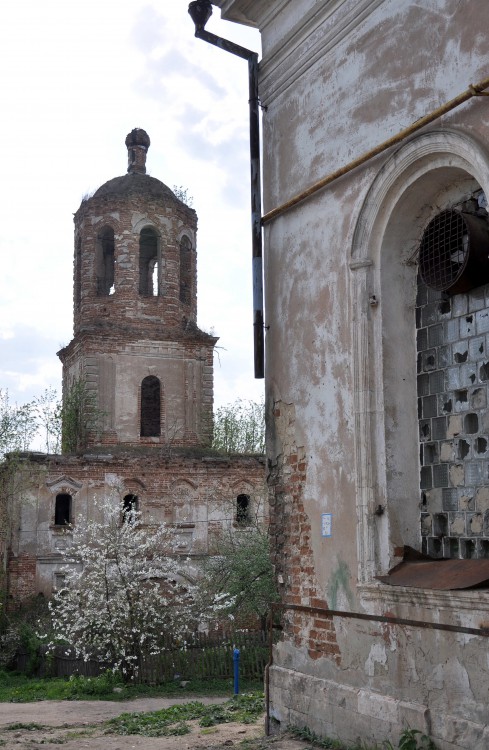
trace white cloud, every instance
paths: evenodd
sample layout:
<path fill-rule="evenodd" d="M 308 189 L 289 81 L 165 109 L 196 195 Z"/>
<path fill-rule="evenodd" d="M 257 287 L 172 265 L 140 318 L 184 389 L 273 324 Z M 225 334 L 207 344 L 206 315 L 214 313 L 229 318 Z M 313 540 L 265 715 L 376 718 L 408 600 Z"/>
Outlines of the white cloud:
<path fill-rule="evenodd" d="M 186 1 L 158 5 L 139 0 L 124 4 L 113 0 L 43 0 L 18 0 L 3 8 L 0 44 L 2 118 L 0 122 L 2 180 L 0 186 L 2 217 L 0 224 L 0 388 L 8 387 L 13 400 L 22 402 L 51 384 L 59 389 L 60 367 L 55 352 L 72 338 L 72 306 L 73 216 L 83 195 L 126 170 L 125 135 L 134 127 L 144 127 L 152 139 L 147 164 L 150 172 L 170 186 L 181 185 L 189 189 L 199 216 L 199 322 L 205 329 L 213 325 L 226 350 L 216 364 L 216 404 L 262 392 L 262 383 L 253 379 L 252 344 L 251 256 L 249 222 L 248 114 L 247 63 L 194 38 Z M 257 32 L 220 21 L 217 8 L 207 28 L 256 50 L 260 41 Z"/>

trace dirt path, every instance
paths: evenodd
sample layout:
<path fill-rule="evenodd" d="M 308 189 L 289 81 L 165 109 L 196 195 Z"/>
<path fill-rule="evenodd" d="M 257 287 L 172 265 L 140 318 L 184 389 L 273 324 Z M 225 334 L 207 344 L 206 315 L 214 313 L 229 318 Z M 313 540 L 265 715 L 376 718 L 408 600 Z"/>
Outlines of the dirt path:
<path fill-rule="evenodd" d="M 138 735 L 124 736 L 106 734 L 104 721 L 125 712 L 139 712 L 152 711 L 190 701 L 192 696 L 179 699 L 147 698 L 115 703 L 108 701 L 52 701 L 18 704 L 0 703 L 0 748 L 7 750 L 58 750 L 61 744 L 67 750 L 133 750 L 206 750 L 226 748 L 239 745 L 243 740 L 247 740 L 247 750 L 265 750 L 268 745 L 273 745 L 274 750 L 304 750 L 304 743 L 285 738 L 264 738 L 263 717 L 254 724 L 229 723 L 207 728 L 198 727 L 198 722 L 188 722 L 192 733 L 183 736 L 154 738 L 144 737 Z M 206 704 L 224 702 L 226 698 L 195 698 Z M 15 729 L 6 728 L 15 724 L 20 725 Z"/>

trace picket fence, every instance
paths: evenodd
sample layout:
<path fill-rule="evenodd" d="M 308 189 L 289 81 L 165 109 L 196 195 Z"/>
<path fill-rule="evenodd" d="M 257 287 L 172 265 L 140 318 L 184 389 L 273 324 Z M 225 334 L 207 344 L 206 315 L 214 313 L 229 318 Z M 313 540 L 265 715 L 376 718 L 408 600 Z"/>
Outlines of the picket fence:
<path fill-rule="evenodd" d="M 192 634 L 187 641 L 174 642 L 169 638 L 165 651 L 157 656 L 146 657 L 142 669 L 141 680 L 147 683 L 154 684 L 176 679 L 181 680 L 201 678 L 227 678 L 233 676 L 233 649 L 240 648 L 240 675 L 244 678 L 262 678 L 269 656 L 268 635 L 262 632 L 236 631 L 231 633 L 215 635 L 199 634 Z M 39 662 L 39 675 L 59 677 L 75 675 L 97 676 L 111 667 L 111 663 L 94 660 L 85 661 L 77 657 L 73 649 L 65 646 L 57 646 L 50 654 L 46 646 L 41 648 Z M 27 662 L 27 656 L 19 653 L 16 666 L 21 672 L 24 667 L 23 661 Z"/>

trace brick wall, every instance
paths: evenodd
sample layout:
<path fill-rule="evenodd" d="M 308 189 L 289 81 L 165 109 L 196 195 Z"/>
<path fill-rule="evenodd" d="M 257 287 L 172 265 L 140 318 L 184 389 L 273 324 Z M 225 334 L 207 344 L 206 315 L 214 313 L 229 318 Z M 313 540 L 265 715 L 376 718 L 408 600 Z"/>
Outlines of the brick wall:
<path fill-rule="evenodd" d="M 160 449 L 124 450 L 120 448 L 111 454 L 106 451 L 83 456 L 37 456 L 35 465 L 30 463 L 28 455 L 22 466 L 25 475 L 23 485 L 31 487 L 26 493 L 25 502 L 29 512 L 25 519 L 21 516 L 20 529 L 11 549 L 8 573 L 13 597 L 21 599 L 39 592 L 49 596 L 53 587 L 55 574 L 62 562 L 60 551 L 65 545 L 64 529 L 54 526 L 54 508 L 58 492 L 72 495 L 72 518 L 75 525 L 80 514 L 85 518 L 97 516 L 94 501 L 110 497 L 116 502 L 127 494 L 137 496 L 143 521 L 165 522 L 173 526 L 182 546 L 182 555 L 196 560 L 214 551 L 210 546 L 223 531 L 233 527 L 237 508 L 236 497 L 242 493 L 249 494 L 254 502 L 260 503 L 260 522 L 268 524 L 268 515 L 265 500 L 264 458 L 250 456 L 222 457 L 209 454 L 192 455 L 187 451 L 164 456 Z M 33 481 L 29 484 L 26 479 L 32 470 Z M 38 471 L 42 461 L 44 472 Z"/>
<path fill-rule="evenodd" d="M 325 656 L 340 665 L 341 657 L 332 618 L 326 615 L 287 609 L 288 605 L 322 608 L 327 609 L 328 604 L 318 586 L 315 571 L 315 563 L 311 543 L 311 523 L 305 508 L 303 496 L 307 477 L 307 463 L 304 450 L 296 445 L 294 431 L 295 416 L 293 406 L 278 401 L 274 407 L 273 416 L 275 424 L 275 431 L 280 447 L 269 465 L 269 482 L 270 530 L 273 562 L 283 609 L 284 638 L 293 642 L 294 646 L 305 648 L 310 658 L 315 660 Z"/>

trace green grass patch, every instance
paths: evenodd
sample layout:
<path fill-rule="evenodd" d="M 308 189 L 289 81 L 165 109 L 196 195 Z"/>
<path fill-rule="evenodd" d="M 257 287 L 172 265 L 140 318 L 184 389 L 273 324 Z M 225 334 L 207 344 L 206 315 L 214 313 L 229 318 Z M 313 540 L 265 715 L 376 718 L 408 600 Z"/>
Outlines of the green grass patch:
<path fill-rule="evenodd" d="M 27 731 L 41 730 L 46 728 L 45 726 L 37 723 L 31 722 L 27 723 L 21 722 L 15 722 L 4 727 L 4 730 L 8 731 L 21 730 L 29 730 Z"/>
<path fill-rule="evenodd" d="M 0 702 L 29 702 L 43 700 L 110 700 L 115 701 L 128 700 L 139 697 L 179 697 L 187 695 L 192 696 L 230 696 L 233 691 L 233 679 L 203 679 L 186 681 L 186 685 L 182 687 L 179 680 L 172 681 L 153 686 L 140 684 L 133 685 L 120 683 L 110 672 L 95 678 L 76 676 L 69 678 L 32 678 L 20 673 L 5 671 L 0 671 Z M 241 680 L 241 687 L 244 693 L 262 689 L 262 682 Z"/>
<path fill-rule="evenodd" d="M 110 720 L 106 724 L 108 732 L 120 735 L 138 735 L 155 737 L 187 734 L 190 730 L 186 721 L 199 720 L 200 727 L 211 727 L 217 724 L 232 722 L 254 723 L 264 710 L 264 700 L 263 693 L 251 693 L 236 696 L 222 704 L 205 705 L 196 701 L 174 706 L 154 712 L 136 713 L 125 713 L 120 716 Z"/>

